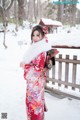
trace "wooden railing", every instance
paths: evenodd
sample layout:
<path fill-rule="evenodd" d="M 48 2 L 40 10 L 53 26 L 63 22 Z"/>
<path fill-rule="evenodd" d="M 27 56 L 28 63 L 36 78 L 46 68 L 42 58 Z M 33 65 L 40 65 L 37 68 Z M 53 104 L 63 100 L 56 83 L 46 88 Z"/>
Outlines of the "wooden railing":
<path fill-rule="evenodd" d="M 55 91 L 54 87 L 48 87 L 49 80 L 50 82 L 51 80 L 53 86 L 56 82 L 58 86 L 61 87 L 62 87 L 63 84 L 64 88 L 68 89 L 70 86 L 72 91 L 73 89 L 75 92 L 77 88 L 80 93 L 80 78 L 78 82 L 78 80 L 76 80 L 76 75 L 78 70 L 77 66 L 79 65 L 80 67 L 80 60 L 77 60 L 77 56 L 73 56 L 73 59 L 70 59 L 68 54 L 67 56 L 66 54 L 66 58 L 64 59 L 63 59 L 61 54 L 59 54 L 59 58 L 55 58 L 55 59 L 58 64 L 57 68 L 58 66 L 58 71 L 56 74 L 56 65 L 52 67 L 52 72 L 51 70 L 52 74 L 52 76 L 50 79 L 50 75 L 48 71 L 47 76 L 47 83 L 45 88 L 48 90 L 50 90 L 54 92 L 55 92 Z M 65 96 L 69 96 L 75 98 L 80 99 L 80 97 L 75 96 L 77 95 L 73 95 L 67 94 L 64 90 L 64 92 L 59 91 L 61 90 L 56 89 L 58 94 L 61 93 L 59 94 L 64 94 Z M 64 62 L 64 80 L 62 77 L 63 65 L 62 65 Z M 69 72 L 71 71 L 72 75 L 71 76 L 70 74 L 71 78 L 69 78 Z M 70 70 L 70 68 L 70 64 L 72 64 L 72 66 Z M 55 75 L 57 74 L 57 80 L 55 76 Z"/>

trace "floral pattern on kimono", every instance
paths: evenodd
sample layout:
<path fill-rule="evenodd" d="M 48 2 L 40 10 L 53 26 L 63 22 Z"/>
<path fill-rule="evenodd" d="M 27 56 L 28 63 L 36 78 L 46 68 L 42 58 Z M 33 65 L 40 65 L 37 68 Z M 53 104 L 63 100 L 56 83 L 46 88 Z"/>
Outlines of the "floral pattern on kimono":
<path fill-rule="evenodd" d="M 41 76 L 42 71 L 44 68 L 44 66 L 46 58 L 46 52 L 43 52 L 37 56 L 34 60 L 29 63 L 31 64 L 27 64 L 25 65 L 24 74 L 24 78 L 25 78 L 27 82 L 26 95 L 26 100 L 27 112 L 28 120 L 44 120 L 44 101 L 45 103 L 44 96 L 44 89 L 46 78 L 46 74 L 45 72 L 45 76 Z"/>

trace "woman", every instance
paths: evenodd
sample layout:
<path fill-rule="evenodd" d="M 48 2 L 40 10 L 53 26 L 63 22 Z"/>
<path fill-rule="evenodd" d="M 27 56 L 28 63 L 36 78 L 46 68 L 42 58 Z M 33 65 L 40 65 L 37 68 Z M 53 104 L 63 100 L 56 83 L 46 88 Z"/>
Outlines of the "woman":
<path fill-rule="evenodd" d="M 44 88 L 46 80 L 46 71 L 48 70 L 48 66 L 46 64 L 45 66 L 46 57 L 47 59 L 47 54 L 46 52 L 51 49 L 51 45 L 48 41 L 46 36 L 45 36 L 47 32 L 47 29 L 41 26 L 37 25 L 38 26 L 35 26 L 32 30 L 31 36 L 32 44 L 28 51 L 26 52 L 22 63 L 21 62 L 21 66 L 24 66 L 24 77 L 27 83 L 26 96 L 26 102 L 27 112 L 28 120 L 44 120 L 44 111 L 46 111 L 44 95 Z"/>

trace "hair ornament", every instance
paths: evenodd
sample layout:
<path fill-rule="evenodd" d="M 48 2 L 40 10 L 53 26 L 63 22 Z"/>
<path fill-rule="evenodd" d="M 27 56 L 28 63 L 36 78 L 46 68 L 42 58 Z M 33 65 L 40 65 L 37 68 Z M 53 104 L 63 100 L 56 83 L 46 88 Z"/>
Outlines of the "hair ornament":
<path fill-rule="evenodd" d="M 48 30 L 46 26 L 43 26 L 42 29 L 45 34 L 49 33 L 48 32 Z"/>

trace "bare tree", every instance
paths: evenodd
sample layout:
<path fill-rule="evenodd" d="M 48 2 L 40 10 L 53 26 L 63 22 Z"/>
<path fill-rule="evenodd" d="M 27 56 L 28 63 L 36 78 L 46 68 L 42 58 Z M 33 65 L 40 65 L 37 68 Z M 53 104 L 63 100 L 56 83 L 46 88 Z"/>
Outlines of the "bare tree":
<path fill-rule="evenodd" d="M 23 20 L 25 20 L 27 18 L 26 13 L 26 9 L 25 0 L 18 0 L 18 15 L 19 23 L 22 24 Z"/>
<path fill-rule="evenodd" d="M 46 2 L 42 4 L 42 14 L 43 12 L 42 16 L 48 18 L 53 19 L 53 20 L 57 19 L 57 10 L 58 12 L 57 7 L 58 9 L 57 5 L 55 5 L 49 2 Z"/>
<path fill-rule="evenodd" d="M 7 46 L 5 42 L 6 31 L 7 19 L 6 15 L 6 11 L 9 10 L 12 5 L 13 1 L 14 0 L 8 0 L 10 1 L 6 0 L 0 0 L 0 9 L 2 13 L 1 13 L 3 21 L 4 31 L 4 35 L 3 44 L 6 49 L 7 47 Z"/>
<path fill-rule="evenodd" d="M 80 10 L 78 8 L 77 13 L 77 24 L 80 24 Z"/>
<path fill-rule="evenodd" d="M 3 25 L 6 24 L 6 26 L 8 21 L 7 14 L 6 15 L 7 12 L 11 7 L 13 3 L 13 0 L 0 0 L 0 11 L 2 19 Z M 4 14 L 5 14 L 5 15 L 4 16 Z"/>
<path fill-rule="evenodd" d="M 28 4 L 27 2 L 28 8 L 27 17 L 29 21 L 34 22 L 39 19 L 40 19 L 42 11 L 41 13 L 41 11 L 42 7 L 41 9 L 41 0 L 29 0 Z"/>
<path fill-rule="evenodd" d="M 60 21 L 63 22 L 63 15 L 64 15 L 64 4 L 60 4 L 58 6 L 57 20 L 59 20 Z M 62 3 L 64 0 L 61 1 Z M 60 0 L 59 0 L 60 1 Z"/>
<path fill-rule="evenodd" d="M 18 1 L 16 0 L 14 0 L 14 14 L 16 21 L 16 29 L 15 27 L 16 31 L 18 31 L 18 23 L 19 25 L 18 20 Z"/>
<path fill-rule="evenodd" d="M 41 17 L 41 8 L 42 10 L 41 5 L 41 0 L 37 0 L 37 19 L 39 20 Z"/>
<path fill-rule="evenodd" d="M 32 22 L 33 20 L 34 22 L 35 10 L 35 0 L 31 1 L 33 0 L 29 0 L 28 5 L 28 17 L 27 15 L 28 20 Z"/>
<path fill-rule="evenodd" d="M 76 22 L 76 8 L 77 0 L 69 0 L 69 3 L 65 4 L 66 3 L 58 5 L 58 20 L 59 20 L 65 24 L 67 23 L 71 25 L 71 26 L 75 26 Z M 64 0 L 61 1 L 64 2 Z M 68 1 L 67 0 L 67 2 L 68 2 Z"/>
<path fill-rule="evenodd" d="M 3 44 L 6 49 L 7 47 L 7 46 L 5 42 L 6 31 L 7 19 L 6 15 L 6 11 L 9 10 L 12 5 L 13 1 L 14 0 L 0 0 L 0 9 L 2 13 L 1 15 L 2 15 L 3 24 L 4 28 L 4 35 Z"/>
<path fill-rule="evenodd" d="M 77 9 L 76 8 L 76 4 L 72 4 L 72 26 L 75 26 L 76 24 L 76 13 Z M 77 3 L 77 0 L 74 0 L 72 1 Z"/>

